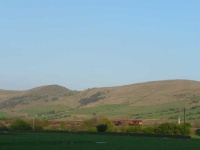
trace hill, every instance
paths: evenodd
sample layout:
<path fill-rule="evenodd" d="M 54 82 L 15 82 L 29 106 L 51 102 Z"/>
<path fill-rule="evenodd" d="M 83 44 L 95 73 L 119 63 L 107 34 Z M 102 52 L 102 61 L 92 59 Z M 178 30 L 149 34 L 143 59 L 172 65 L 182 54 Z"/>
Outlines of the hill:
<path fill-rule="evenodd" d="M 25 91 L 10 91 L 0 90 L 0 109 L 1 107 L 0 115 L 9 117 L 31 117 L 32 115 L 36 115 L 41 118 L 64 120 L 82 120 L 96 116 L 107 116 L 114 119 L 157 119 L 155 118 L 164 119 L 176 119 L 178 115 L 183 116 L 183 108 L 187 107 L 187 119 L 200 119 L 200 82 L 187 80 L 167 80 L 165 81 L 157 81 L 114 87 L 95 88 L 82 91 L 73 91 L 57 85 L 52 85 L 40 87 Z"/>

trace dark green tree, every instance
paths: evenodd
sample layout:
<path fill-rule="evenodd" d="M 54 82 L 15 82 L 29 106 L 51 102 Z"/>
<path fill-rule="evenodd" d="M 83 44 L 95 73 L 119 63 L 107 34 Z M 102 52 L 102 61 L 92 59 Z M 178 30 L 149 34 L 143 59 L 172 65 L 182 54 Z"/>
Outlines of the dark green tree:
<path fill-rule="evenodd" d="M 107 129 L 109 127 L 105 124 L 101 124 L 97 126 L 96 127 L 98 132 L 105 132 Z"/>
<path fill-rule="evenodd" d="M 31 125 L 24 121 L 20 119 L 15 120 L 11 125 L 10 128 L 12 130 L 32 130 L 32 129 Z"/>

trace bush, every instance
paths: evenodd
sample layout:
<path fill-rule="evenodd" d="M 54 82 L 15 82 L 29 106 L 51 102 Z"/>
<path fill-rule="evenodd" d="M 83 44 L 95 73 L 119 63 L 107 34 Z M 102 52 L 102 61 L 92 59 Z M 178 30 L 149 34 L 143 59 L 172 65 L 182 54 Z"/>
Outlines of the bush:
<path fill-rule="evenodd" d="M 98 120 L 97 118 L 91 118 L 93 119 L 85 120 L 83 123 L 84 125 L 88 127 L 92 127 L 97 126 Z"/>
<path fill-rule="evenodd" d="M 155 128 L 154 132 L 160 134 L 167 134 L 184 135 L 184 124 L 178 125 L 180 124 L 172 123 L 163 123 L 156 127 Z M 190 131 L 191 125 L 187 123 L 185 128 L 185 132 L 188 136 L 191 132 Z"/>
<path fill-rule="evenodd" d="M 11 124 L 10 129 L 13 130 L 32 130 L 32 127 L 30 126 L 31 125 L 22 120 L 18 119 L 19 120 L 16 120 Z"/>
<path fill-rule="evenodd" d="M 37 131 L 42 130 L 43 130 L 43 126 L 38 124 L 34 126 L 34 130 L 39 130 Z"/>
<path fill-rule="evenodd" d="M 101 124 L 97 126 L 96 127 L 98 132 L 105 132 L 107 129 L 109 127 L 105 124 Z"/>
<path fill-rule="evenodd" d="M 192 128 L 191 124 L 187 123 L 186 122 L 185 133 L 187 135 L 189 135 L 191 132 L 191 126 Z M 179 125 L 180 127 L 180 132 L 183 136 L 184 134 L 184 124 Z"/>
<path fill-rule="evenodd" d="M 154 133 L 154 127 L 148 126 L 150 127 L 147 127 L 143 129 L 143 133 L 151 134 Z"/>
<path fill-rule="evenodd" d="M 97 132 L 97 128 L 95 127 L 90 127 L 85 130 L 88 132 Z"/>
<path fill-rule="evenodd" d="M 65 122 L 61 122 L 60 125 L 60 130 L 66 130 L 67 128 L 67 126 Z"/>
<path fill-rule="evenodd" d="M 0 131 L 8 131 L 8 127 L 5 126 L 1 126 L 0 129 Z"/>
<path fill-rule="evenodd" d="M 143 130 L 141 126 L 131 126 L 127 128 L 127 132 L 138 133 L 143 133 Z"/>
<path fill-rule="evenodd" d="M 105 131 L 109 132 L 113 132 L 114 130 L 115 125 L 114 124 L 112 121 L 105 117 L 97 117 L 84 121 L 84 125 L 87 127 L 97 127 L 99 125 L 103 125 L 101 124 L 107 125 L 107 130 Z"/>
<path fill-rule="evenodd" d="M 174 123 L 167 123 L 169 122 L 161 124 L 159 126 L 155 128 L 155 133 L 164 134 L 174 134 L 174 130 L 176 130 L 176 126 L 178 126 Z"/>
<path fill-rule="evenodd" d="M 4 124 L 0 122 L 0 131 L 8 131 L 8 127 L 4 125 Z"/>
<path fill-rule="evenodd" d="M 196 129 L 195 132 L 196 135 L 200 136 L 200 129 Z"/>
<path fill-rule="evenodd" d="M 44 130 L 45 129 L 50 129 L 50 122 L 47 120 L 42 120 L 42 121 L 38 123 L 36 121 L 36 124 L 38 124 L 42 126 Z"/>
<path fill-rule="evenodd" d="M 114 128 L 114 132 L 120 132 L 124 133 L 127 132 L 127 127 L 123 126 L 117 126 Z"/>

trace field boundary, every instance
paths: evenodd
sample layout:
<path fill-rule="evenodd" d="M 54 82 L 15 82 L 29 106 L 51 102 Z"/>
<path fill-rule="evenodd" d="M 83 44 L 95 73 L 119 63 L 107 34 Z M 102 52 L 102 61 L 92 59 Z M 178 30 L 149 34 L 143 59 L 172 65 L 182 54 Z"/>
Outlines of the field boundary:
<path fill-rule="evenodd" d="M 0 134 L 18 134 L 25 133 L 23 134 L 30 133 L 55 133 L 72 134 L 89 135 L 106 135 L 123 136 L 136 136 L 153 137 L 169 138 L 180 139 L 191 139 L 191 136 L 189 135 L 178 135 L 162 134 L 154 134 L 138 133 L 132 133 L 120 132 L 122 133 L 114 132 L 101 132 L 103 133 L 97 132 L 85 132 L 81 131 L 75 132 L 66 131 L 52 130 L 45 130 L 41 131 L 4 131 L 0 132 Z"/>

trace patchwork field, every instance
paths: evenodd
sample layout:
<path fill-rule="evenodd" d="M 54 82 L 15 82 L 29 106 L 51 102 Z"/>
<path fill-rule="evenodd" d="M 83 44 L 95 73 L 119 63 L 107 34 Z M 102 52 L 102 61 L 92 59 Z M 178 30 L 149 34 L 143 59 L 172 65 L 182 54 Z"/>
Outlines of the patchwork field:
<path fill-rule="evenodd" d="M 16 133 L 14 134 L 0 134 L 0 150 L 39 150 L 43 149 L 54 150 L 64 150 L 68 149 L 73 150 L 124 150 L 132 149 L 143 150 L 175 150 L 179 149 L 184 150 L 198 150 L 200 146 L 200 139 L 193 139 L 189 140 L 168 138 L 154 137 L 130 136 L 124 136 L 102 135 L 90 135 L 62 133 Z"/>

